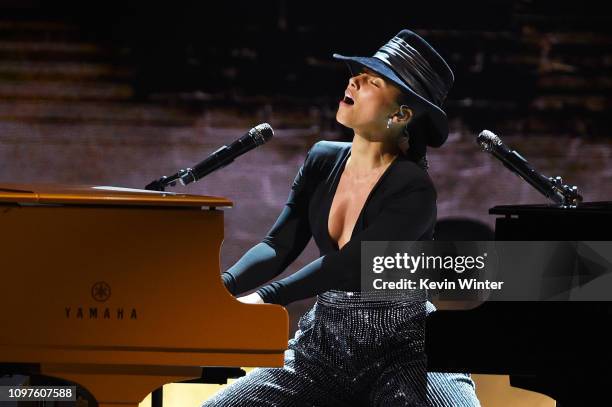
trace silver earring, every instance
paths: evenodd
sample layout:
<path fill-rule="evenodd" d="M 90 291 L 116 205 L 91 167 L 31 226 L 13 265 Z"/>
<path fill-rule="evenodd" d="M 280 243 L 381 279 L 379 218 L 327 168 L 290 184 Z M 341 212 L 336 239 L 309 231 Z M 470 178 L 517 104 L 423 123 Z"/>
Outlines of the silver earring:
<path fill-rule="evenodd" d="M 391 126 L 392 122 L 392 118 L 390 117 L 387 122 L 387 126 L 386 126 L 388 130 Z"/>

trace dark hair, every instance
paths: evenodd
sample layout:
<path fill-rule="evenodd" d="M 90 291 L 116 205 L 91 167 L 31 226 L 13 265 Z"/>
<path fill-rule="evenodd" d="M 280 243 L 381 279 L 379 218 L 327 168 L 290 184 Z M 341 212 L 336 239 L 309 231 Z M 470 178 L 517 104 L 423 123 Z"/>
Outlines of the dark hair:
<path fill-rule="evenodd" d="M 426 171 L 428 168 L 428 163 L 426 155 L 427 145 L 427 135 L 432 130 L 431 126 L 432 126 L 430 119 L 425 113 L 417 109 L 411 108 L 414 112 L 414 116 L 404 128 L 402 137 L 407 137 L 409 142 L 409 149 L 403 154 Z M 401 105 L 413 106 L 414 105 L 412 97 L 402 93 L 398 98 L 397 102 Z"/>

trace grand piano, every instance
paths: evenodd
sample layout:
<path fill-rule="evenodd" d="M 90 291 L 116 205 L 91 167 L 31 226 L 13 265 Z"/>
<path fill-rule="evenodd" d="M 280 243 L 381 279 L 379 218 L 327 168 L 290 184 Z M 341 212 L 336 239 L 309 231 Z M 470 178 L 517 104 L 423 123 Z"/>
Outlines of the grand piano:
<path fill-rule="evenodd" d="M 225 198 L 97 186 L 26 185 L 0 184 L 0 375 L 10 373 L 52 377 L 76 384 L 94 397 L 99 406 L 136 406 L 150 393 L 166 383 L 187 381 L 220 382 L 241 366 L 282 366 L 288 338 L 288 315 L 283 307 L 269 304 L 254 306 L 238 302 L 221 284 L 219 258 L 224 230 L 224 211 L 233 204 Z"/>
<path fill-rule="evenodd" d="M 470 310 L 437 311 L 428 317 L 426 335 L 426 348 L 429 369 L 435 371 L 462 371 L 476 373 L 510 375 L 510 385 L 546 394 L 556 400 L 558 407 L 584 407 L 612 405 L 609 386 L 612 381 L 612 329 L 612 303 L 606 302 L 486 302 Z M 490 209 L 489 213 L 496 216 L 495 240 L 504 241 L 609 241 L 612 233 L 612 202 L 590 202 L 574 207 L 564 207 L 557 205 L 533 205 L 499 206 Z"/>
<path fill-rule="evenodd" d="M 239 303 L 224 289 L 219 278 L 219 253 L 223 237 L 223 208 L 231 207 L 231 201 L 221 198 L 119 188 L 1 184 L 0 189 L 0 270 L 2 274 L 0 320 L 0 373 L 30 374 L 61 379 L 88 391 L 100 406 L 136 406 L 144 397 L 167 382 L 220 382 L 238 366 L 282 366 L 287 341 L 288 317 L 283 307 L 268 304 L 255 306 Z M 437 311 L 428 317 L 426 342 L 429 370 L 510 375 L 512 385 L 550 395 L 561 407 L 608 406 L 612 337 L 609 327 L 612 316 L 611 304 L 598 302 L 489 302 L 467 311 Z M 551 205 L 498 206 L 489 211 L 497 217 L 495 235 L 496 240 L 608 240 L 612 226 L 612 202 L 599 202 L 567 208 Z M 253 332 L 266 332 L 266 336 L 255 336 Z"/>

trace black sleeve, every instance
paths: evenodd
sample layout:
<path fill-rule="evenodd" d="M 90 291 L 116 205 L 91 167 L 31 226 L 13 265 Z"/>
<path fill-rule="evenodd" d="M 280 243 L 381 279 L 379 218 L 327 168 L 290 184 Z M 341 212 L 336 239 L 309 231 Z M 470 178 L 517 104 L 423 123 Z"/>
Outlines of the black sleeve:
<path fill-rule="evenodd" d="M 266 303 L 274 303 L 284 305 L 300 299 L 307 298 L 332 289 L 351 291 L 360 291 L 361 241 L 413 241 L 418 240 L 425 234 L 436 218 L 436 192 L 431 183 L 423 182 L 418 185 L 412 185 L 403 189 L 392 196 L 374 222 L 357 234 L 338 251 L 329 253 L 319 258 L 288 277 L 262 287 L 257 291 Z"/>
<path fill-rule="evenodd" d="M 309 187 L 308 179 L 310 168 L 309 151 L 293 182 L 286 204 L 275 223 L 264 239 L 248 251 L 230 268 L 222 274 L 223 283 L 230 292 L 235 295 L 248 291 L 266 282 L 280 274 L 289 264 L 295 260 L 304 249 L 312 236 L 308 218 Z"/>

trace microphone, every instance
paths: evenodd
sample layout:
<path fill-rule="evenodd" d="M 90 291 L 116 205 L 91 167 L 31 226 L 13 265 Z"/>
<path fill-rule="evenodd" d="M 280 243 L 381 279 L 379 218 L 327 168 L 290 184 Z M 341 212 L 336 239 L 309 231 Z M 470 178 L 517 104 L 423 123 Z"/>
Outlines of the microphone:
<path fill-rule="evenodd" d="M 477 137 L 476 141 L 481 146 L 483 150 L 490 153 L 502 162 L 503 165 L 522 178 L 544 195 L 558 204 L 570 206 L 575 206 L 582 201 L 582 197 L 577 193 L 577 186 L 563 185 L 561 177 L 547 178 L 538 172 L 516 151 L 509 148 L 503 143 L 499 137 L 489 130 L 483 130 Z"/>
<path fill-rule="evenodd" d="M 177 180 L 184 185 L 197 181 L 208 174 L 233 162 L 235 158 L 266 142 L 273 137 L 273 128 L 267 123 L 262 123 L 252 128 L 244 135 L 232 143 L 228 146 L 222 146 L 211 154 L 205 159 L 191 168 L 182 169 L 173 175 L 168 177 L 165 176 L 148 184 L 145 189 L 149 190 L 164 191 L 166 186 L 174 186 Z"/>
<path fill-rule="evenodd" d="M 223 146 L 214 152 L 204 160 L 197 164 L 192 168 L 188 168 L 180 171 L 180 181 L 183 186 L 202 178 L 208 174 L 233 162 L 235 158 L 266 142 L 273 137 L 273 128 L 267 123 L 262 123 L 252 128 L 243 136 L 228 146 Z"/>

